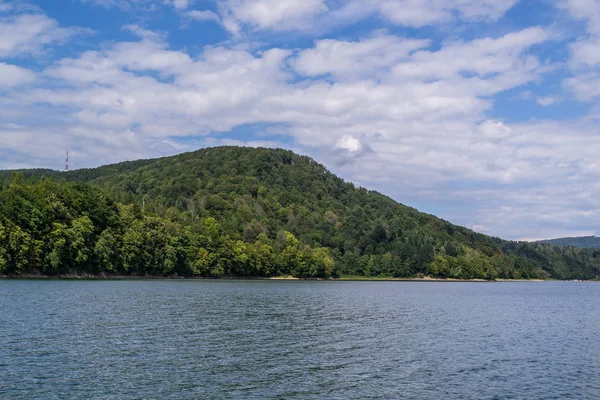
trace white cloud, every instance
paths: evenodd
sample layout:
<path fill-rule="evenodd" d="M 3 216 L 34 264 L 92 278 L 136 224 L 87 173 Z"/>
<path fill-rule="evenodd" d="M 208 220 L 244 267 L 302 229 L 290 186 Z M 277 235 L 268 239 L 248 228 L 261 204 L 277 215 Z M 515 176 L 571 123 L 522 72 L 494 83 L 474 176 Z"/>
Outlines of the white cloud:
<path fill-rule="evenodd" d="M 456 21 L 494 21 L 499 19 L 519 1 L 517 0 L 345 0 L 341 1 L 307 0 L 302 1 L 288 0 L 225 0 L 219 3 L 221 16 L 227 29 L 234 34 L 238 34 L 246 27 L 256 30 L 324 30 L 328 26 L 334 26 L 376 15 L 395 24 L 413 27 L 420 27 L 442 23 L 452 23 Z"/>
<path fill-rule="evenodd" d="M 84 122 L 100 125 L 124 123 L 122 127 L 133 126 L 145 136 L 153 137 L 185 135 L 230 129 L 240 123 L 255 122 L 261 114 L 251 108 L 258 98 L 271 96 L 278 83 L 287 79 L 282 67 L 289 52 L 275 49 L 265 52 L 261 57 L 255 57 L 246 52 L 230 50 L 223 48 L 207 48 L 201 59 L 193 62 L 186 53 L 171 51 L 165 48 L 163 43 L 145 39 L 139 42 L 120 43 L 103 52 L 87 52 L 77 59 L 64 59 L 46 71 L 45 75 L 62 80 L 71 87 L 61 90 L 37 90 L 22 95 L 22 100 L 76 108 L 78 117 L 86 117 Z M 155 71 L 173 77 L 173 83 L 163 83 L 150 76 L 134 74 L 143 71 Z M 265 112 L 266 120 L 274 117 Z"/>
<path fill-rule="evenodd" d="M 182 52 L 169 50 L 164 42 L 147 34 L 142 41 L 119 43 L 101 52 L 86 52 L 79 58 L 62 60 L 45 72 L 47 76 L 63 80 L 67 86 L 59 90 L 38 90 L 21 94 L 20 101 L 75 107 L 78 118 L 85 117 L 85 122 L 94 124 L 123 123 L 150 137 L 196 134 L 227 130 L 239 124 L 270 122 L 289 124 L 289 131 L 300 143 L 332 147 L 344 134 L 356 137 L 377 133 L 379 140 L 391 140 L 398 135 L 398 127 L 417 130 L 456 118 L 469 122 L 477 120 L 490 104 L 484 97 L 531 81 L 539 75 L 540 64 L 532 57 L 520 55 L 525 48 L 544 39 L 543 31 L 533 29 L 491 40 L 452 44 L 437 51 L 410 52 L 426 43 L 388 36 L 378 37 L 360 42 L 318 42 L 314 49 L 294 55 L 290 51 L 273 49 L 257 55 L 241 50 L 207 47 L 199 59 L 194 60 Z M 289 61 L 307 74 L 330 72 L 342 76 L 351 76 L 352 65 L 359 73 L 356 79 L 331 83 L 320 80 L 291 83 L 292 76 L 286 65 Z M 328 46 L 335 48 L 349 67 L 332 63 L 306 63 L 307 54 L 319 58 Z M 397 54 L 379 61 L 376 56 L 386 44 Z M 150 75 L 138 73 L 151 70 L 170 79 L 170 83 L 160 81 Z M 379 81 L 370 80 L 365 74 L 379 76 Z M 477 76 L 462 76 L 466 70 Z M 363 59 L 369 67 L 365 70 L 361 65 Z"/>
<path fill-rule="evenodd" d="M 589 102 L 600 96 L 600 74 L 593 72 L 586 72 L 564 80 L 564 87 L 574 93 L 579 100 Z"/>
<path fill-rule="evenodd" d="M 362 143 L 356 138 L 352 136 L 348 135 L 344 135 L 336 142 L 335 147 L 336 149 L 343 150 L 347 151 L 351 153 L 358 153 L 362 151 L 363 147 Z"/>
<path fill-rule="evenodd" d="M 457 22 L 486 22 L 498 20 L 520 0 L 301 0 L 223 0 L 217 1 L 218 14 L 211 11 L 188 11 L 194 0 L 79 0 L 83 2 L 111 8 L 115 7 L 124 10 L 135 10 L 158 11 L 158 4 L 168 4 L 183 15 L 203 21 L 221 21 L 224 29 L 237 36 L 246 31 L 323 31 L 376 15 L 397 25 L 416 27 L 440 24 L 449 24 Z"/>
<path fill-rule="evenodd" d="M 578 68 L 589 66 L 595 66 L 600 64 L 600 55 L 598 51 L 600 44 L 600 37 L 593 36 L 581 39 L 571 45 L 572 58 L 571 63 L 573 67 Z"/>
<path fill-rule="evenodd" d="M 475 78 L 490 78 L 480 82 L 483 90 L 494 90 L 494 86 L 490 84 L 503 76 L 500 74 L 508 73 L 505 77 L 511 79 L 527 78 L 528 72 L 540 69 L 540 62 L 534 57 L 522 53 L 533 45 L 548 41 L 551 36 L 546 30 L 536 27 L 516 32 L 510 33 L 502 37 L 494 39 L 490 38 L 480 39 L 468 42 L 449 43 L 438 51 L 418 51 L 411 58 L 412 62 L 399 64 L 394 71 L 394 75 L 399 78 L 440 79 L 455 77 L 464 73 L 475 74 Z"/>
<path fill-rule="evenodd" d="M 548 106 L 553 105 L 560 102 L 562 100 L 560 97 L 554 96 L 544 96 L 542 97 L 538 97 L 536 100 L 537 103 L 542 106 Z"/>
<path fill-rule="evenodd" d="M 211 21 L 220 22 L 220 19 L 218 15 L 212 11 L 208 10 L 201 11 L 199 10 L 193 10 L 188 12 L 187 11 L 186 15 L 191 18 L 198 21 Z"/>
<path fill-rule="evenodd" d="M 195 0 L 79 0 L 79 1 L 109 8 L 116 8 L 126 11 L 158 11 L 161 5 L 170 5 L 183 16 L 202 21 L 212 21 L 221 22 L 223 28 L 236 36 L 248 31 L 304 31 L 323 32 L 373 16 L 378 16 L 383 19 L 398 25 L 414 27 L 461 22 L 488 22 L 498 20 L 520 0 L 301 0 L 221 0 L 216 2 L 217 12 L 206 10 L 190 10 Z"/>
<path fill-rule="evenodd" d="M 240 29 L 240 25 L 247 25 L 254 29 L 282 29 L 287 30 L 298 29 L 308 26 L 313 18 L 328 11 L 328 8 L 324 0 L 305 0 L 301 1 L 293 0 L 225 0 L 219 4 L 221 13 L 228 29 L 236 34 Z"/>
<path fill-rule="evenodd" d="M 359 42 L 328 42 L 327 46 L 340 46 L 339 55 L 350 64 L 350 68 L 335 64 L 329 65 L 332 73 L 348 77 L 353 64 L 361 72 L 356 79 L 333 83 L 320 80 L 293 83 L 291 73 L 286 66 L 289 60 L 298 67 L 307 53 L 294 54 L 289 51 L 274 49 L 258 54 L 219 47 L 207 47 L 199 59 L 193 59 L 183 52 L 169 50 L 164 42 L 148 34 L 139 42 L 117 43 L 101 52 L 87 52 L 74 59 L 64 59 L 46 71 L 46 76 L 63 80 L 63 89 L 46 90 L 40 89 L 22 93 L 13 101 L 24 104 L 43 104 L 71 108 L 73 118 L 85 126 L 115 129 L 114 136 L 126 128 L 146 138 L 206 134 L 212 131 L 226 131 L 238 125 L 261 122 L 286 124 L 288 133 L 301 145 L 325 148 L 352 142 L 347 137 L 387 154 L 392 149 L 412 149 L 416 146 L 425 146 L 435 132 L 467 130 L 491 104 L 484 97 L 537 78 L 539 63 L 520 54 L 529 45 L 543 40 L 544 34 L 536 29 L 491 40 L 452 44 L 437 51 L 409 52 L 426 43 L 387 36 L 377 37 Z M 504 181 L 518 178 L 519 171 L 513 168 L 509 175 L 497 168 L 484 170 L 486 178 Z M 370 53 L 377 54 L 385 44 L 398 54 L 379 63 Z M 481 170 L 475 174 L 466 159 L 462 174 L 482 176 Z M 427 74 L 401 74 L 407 65 Z M 144 71 L 152 71 L 170 79 L 161 82 Z M 322 41 L 312 51 L 313 56 L 322 54 Z M 368 70 L 359 68 L 363 59 L 371 59 Z M 463 69 L 476 74 L 480 77 L 462 76 Z M 443 66 L 443 71 L 432 75 L 435 65 Z M 379 76 L 379 81 L 370 80 L 367 74 Z M 480 136 L 473 131 L 473 140 L 481 141 Z M 415 155 L 401 154 L 408 161 Z M 434 152 L 422 158 L 435 157 Z"/>
<path fill-rule="evenodd" d="M 50 18 L 42 14 L 21 14 L 5 17 L 0 17 L 0 57 L 12 57 L 35 53 L 43 49 L 47 45 L 66 40 L 77 31 L 73 29 L 61 28 L 56 20 Z"/>
<path fill-rule="evenodd" d="M 146 29 L 136 24 L 129 24 L 122 27 L 123 30 L 129 31 L 138 37 L 142 39 L 157 41 L 162 41 L 165 37 L 165 35 L 157 32 Z"/>
<path fill-rule="evenodd" d="M 512 129 L 500 121 L 486 120 L 477 127 L 486 140 L 495 141 L 501 140 L 511 135 Z"/>
<path fill-rule="evenodd" d="M 5 88 L 10 88 L 33 82 L 36 77 L 34 73 L 30 70 L 6 63 L 0 62 L 0 89 Z"/>
<path fill-rule="evenodd" d="M 600 43 L 600 2 L 596 0 L 565 0 L 560 3 L 560 6 L 567 10 L 574 19 L 585 22 L 586 35 L 579 38 L 573 43 L 570 46 L 571 55 L 569 64 L 573 73 L 573 76 L 564 80 L 564 85 L 567 89 L 572 91 L 579 100 L 584 101 L 593 101 L 600 93 L 600 89 L 597 88 L 600 81 L 600 58 L 598 50 Z"/>
<path fill-rule="evenodd" d="M 175 9 L 180 10 L 184 10 L 188 8 L 191 2 L 190 0 L 173 0 L 173 5 Z"/>
<path fill-rule="evenodd" d="M 406 39 L 391 35 L 383 35 L 357 42 L 351 42 L 328 39 L 317 41 L 314 48 L 302 51 L 295 60 L 294 65 L 296 71 L 306 76 L 315 76 L 333 74 L 336 78 L 370 76 L 374 73 L 379 73 L 384 69 L 397 64 L 415 50 L 429 47 L 429 40 Z"/>
<path fill-rule="evenodd" d="M 566 9 L 576 19 L 587 21 L 587 27 L 590 34 L 600 34 L 600 3 L 596 0 L 563 0 L 559 2 L 559 6 Z"/>
<path fill-rule="evenodd" d="M 490 21 L 497 20 L 516 4 L 518 0 L 377 0 L 379 10 L 382 16 L 397 24 L 414 27 L 420 27 L 433 24 L 453 21 L 458 13 L 459 18 L 466 20 L 477 21 Z"/>

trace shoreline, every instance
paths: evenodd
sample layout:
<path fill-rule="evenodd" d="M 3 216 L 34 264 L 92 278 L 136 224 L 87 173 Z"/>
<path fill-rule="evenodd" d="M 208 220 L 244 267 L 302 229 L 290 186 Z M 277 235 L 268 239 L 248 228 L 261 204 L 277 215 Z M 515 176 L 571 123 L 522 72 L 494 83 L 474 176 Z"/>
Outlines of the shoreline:
<path fill-rule="evenodd" d="M 494 280 L 474 279 L 469 280 L 449 278 L 419 277 L 415 278 L 375 277 L 350 276 L 335 278 L 297 278 L 290 275 L 286 276 L 264 277 L 243 277 L 233 276 L 213 277 L 147 276 L 107 275 L 77 274 L 67 274 L 54 276 L 29 274 L 15 276 L 9 275 L 0 275 L 0 280 L 70 280 L 131 281 L 144 280 L 148 281 L 157 280 L 202 281 L 311 281 L 334 282 L 434 282 L 463 283 L 491 283 L 514 282 L 557 282 L 558 280 L 525 279 L 521 280 L 515 279 L 498 279 Z M 588 280 L 586 281 L 563 281 L 566 282 L 593 282 L 598 280 Z"/>

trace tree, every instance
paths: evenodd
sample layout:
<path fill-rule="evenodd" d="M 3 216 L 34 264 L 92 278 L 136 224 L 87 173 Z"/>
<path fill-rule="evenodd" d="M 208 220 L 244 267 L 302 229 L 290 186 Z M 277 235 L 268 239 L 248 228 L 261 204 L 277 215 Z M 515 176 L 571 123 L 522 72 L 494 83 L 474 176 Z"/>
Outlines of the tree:
<path fill-rule="evenodd" d="M 108 272 L 115 272 L 122 268 L 123 262 L 122 257 L 122 245 L 112 229 L 108 229 L 103 231 L 97 241 L 94 248 L 94 255 L 100 270 Z"/>
<path fill-rule="evenodd" d="M 68 249 L 68 242 L 69 238 L 68 229 L 65 224 L 58 223 L 54 223 L 53 228 L 49 235 L 50 239 L 48 247 L 49 247 L 46 257 L 46 272 L 52 274 L 64 273 L 68 269 L 68 265 L 71 261 Z"/>
<path fill-rule="evenodd" d="M 4 273 L 8 267 L 9 262 L 8 253 L 9 249 L 8 248 L 8 237 L 6 229 L 0 220 L 0 274 Z"/>
<path fill-rule="evenodd" d="M 284 232 L 283 237 L 283 247 L 277 259 L 277 264 L 281 272 L 295 273 L 295 276 L 302 275 L 303 272 L 301 268 L 301 255 L 299 249 L 299 242 L 293 234 L 289 232 Z"/>
<path fill-rule="evenodd" d="M 73 220 L 71 228 L 67 231 L 68 237 L 70 254 L 72 258 L 72 262 L 76 269 L 83 270 L 89 265 L 88 261 L 93 251 L 94 246 L 92 245 L 94 226 L 91 220 L 88 216 L 82 216 Z"/>
<path fill-rule="evenodd" d="M 40 259 L 42 243 L 32 238 L 31 235 L 24 231 L 18 226 L 12 223 L 7 223 L 6 228 L 8 240 L 8 272 L 12 272 L 17 274 L 21 274 L 25 272 L 29 269 L 33 270 L 41 265 Z"/>
<path fill-rule="evenodd" d="M 330 277 L 336 275 L 335 267 L 335 263 L 332 257 L 328 248 L 317 248 L 312 251 L 312 257 L 315 261 L 316 265 L 316 270 L 311 271 L 312 275 L 316 277 Z"/>
<path fill-rule="evenodd" d="M 247 247 L 249 254 L 249 258 L 252 268 L 253 274 L 260 276 L 271 276 L 274 272 L 275 261 L 272 247 L 269 243 L 269 240 L 265 233 L 261 233 L 255 242 Z"/>

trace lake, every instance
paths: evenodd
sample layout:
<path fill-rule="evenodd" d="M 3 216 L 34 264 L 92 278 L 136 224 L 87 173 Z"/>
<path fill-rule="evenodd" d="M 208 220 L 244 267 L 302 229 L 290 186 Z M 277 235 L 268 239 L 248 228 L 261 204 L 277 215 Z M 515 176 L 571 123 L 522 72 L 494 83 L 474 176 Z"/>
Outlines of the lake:
<path fill-rule="evenodd" d="M 468 399 L 599 399 L 600 391 L 600 283 L 539 282 L 509 283 L 319 282 L 282 281 L 18 281 L 0 280 L 0 398 L 18 399 Z"/>

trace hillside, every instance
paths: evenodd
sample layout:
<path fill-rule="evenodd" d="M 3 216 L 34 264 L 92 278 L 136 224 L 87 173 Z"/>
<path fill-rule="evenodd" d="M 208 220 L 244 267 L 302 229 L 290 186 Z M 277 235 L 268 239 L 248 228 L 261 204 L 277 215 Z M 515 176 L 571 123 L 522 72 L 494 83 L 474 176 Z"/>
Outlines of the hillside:
<path fill-rule="evenodd" d="M 596 236 L 589 236 L 585 237 L 570 237 L 554 239 L 540 241 L 540 243 L 545 243 L 557 245 L 562 246 L 568 246 L 581 248 L 596 249 L 600 249 L 600 238 Z"/>
<path fill-rule="evenodd" d="M 0 185 L 0 272 L 7 274 L 40 273 L 48 275 L 70 273 L 145 275 L 220 276 L 224 275 L 263 276 L 290 274 L 301 277 L 321 277 L 351 275 L 411 277 L 419 274 L 461 279 L 532 278 L 589 279 L 600 275 L 600 254 L 596 251 L 562 247 L 544 243 L 533 244 L 510 242 L 480 234 L 400 204 L 390 198 L 343 181 L 312 159 L 283 150 L 222 147 L 206 149 L 167 158 L 121 163 L 97 168 L 60 173 L 41 170 L 14 174 Z"/>
<path fill-rule="evenodd" d="M 36 178 L 47 176 L 58 176 L 59 172 L 54 170 L 48 169 L 21 169 L 17 170 L 0 170 L 0 177 L 4 180 L 9 180 L 11 176 L 17 174 L 22 176 L 25 178 L 38 177 Z"/>

